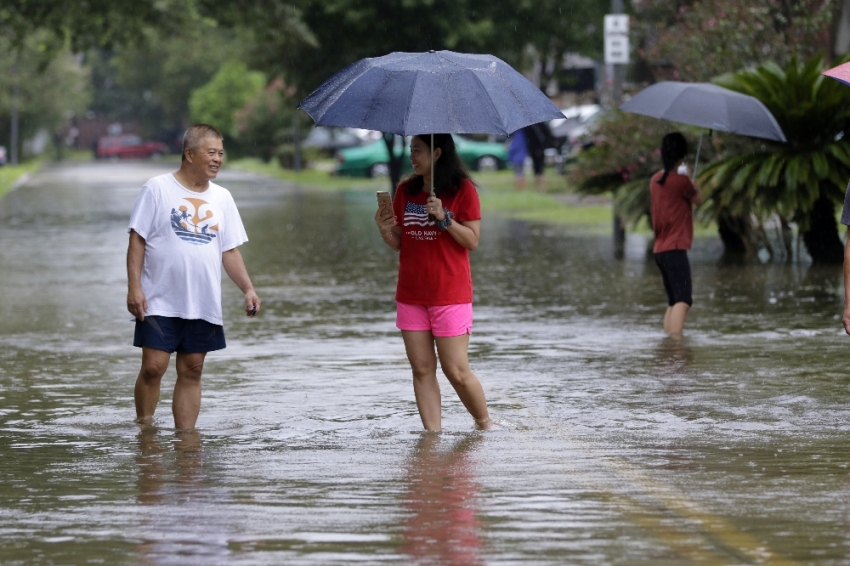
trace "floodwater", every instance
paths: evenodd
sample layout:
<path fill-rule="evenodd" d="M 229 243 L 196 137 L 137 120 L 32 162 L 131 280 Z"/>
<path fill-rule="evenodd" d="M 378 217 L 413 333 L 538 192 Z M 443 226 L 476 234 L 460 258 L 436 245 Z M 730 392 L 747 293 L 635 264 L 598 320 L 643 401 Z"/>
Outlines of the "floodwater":
<path fill-rule="evenodd" d="M 624 261 L 617 261 L 608 235 L 487 217 L 473 262 L 477 316 L 470 353 L 500 430 L 479 433 L 444 379 L 444 432 L 422 434 L 403 348 L 394 320 L 395 255 L 384 247 L 373 225 L 374 194 L 312 192 L 229 171 L 219 181 L 233 191 L 251 240 L 241 248 L 264 306 L 259 318 L 246 319 L 238 290 L 225 279 L 224 303 L 228 349 L 208 356 L 198 434 L 175 434 L 169 409 L 173 370 L 165 377 L 156 428 L 142 433 L 134 423 L 132 390 L 141 355 L 130 345 L 133 325 L 124 307 L 126 222 L 142 181 L 171 167 L 167 164 L 79 164 L 45 171 L 0 202 L 0 564 L 22 564 L 464 564 L 850 564 L 849 340 L 838 321 L 843 301 L 840 270 L 796 265 L 726 265 L 714 238 L 699 239 L 692 254 L 696 300 L 684 344 L 668 341 L 660 331 L 665 296 L 655 266 L 644 254 L 645 238 L 630 236 Z"/>

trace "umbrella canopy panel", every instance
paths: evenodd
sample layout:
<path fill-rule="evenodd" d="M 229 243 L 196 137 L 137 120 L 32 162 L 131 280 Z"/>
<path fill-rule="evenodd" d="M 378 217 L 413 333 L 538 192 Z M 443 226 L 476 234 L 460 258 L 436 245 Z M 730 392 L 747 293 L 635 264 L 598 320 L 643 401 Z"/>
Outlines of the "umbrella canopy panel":
<path fill-rule="evenodd" d="M 822 75 L 832 78 L 841 82 L 850 87 L 850 62 L 848 62 L 837 66 L 823 72 Z"/>
<path fill-rule="evenodd" d="M 500 59 L 489 55 L 468 54 L 441 51 L 424 53 L 394 53 L 381 57 L 364 59 L 353 64 L 331 77 L 298 105 L 309 114 L 318 125 L 362 128 L 408 136 L 427 133 L 487 133 L 508 135 L 530 124 L 564 117 L 554 104 L 526 78 Z"/>
<path fill-rule="evenodd" d="M 687 83 L 671 81 L 665 81 L 647 87 L 621 106 L 621 110 L 667 120 L 720 131 L 783 142 L 787 141 L 777 121 L 767 108 L 756 98 L 709 83 Z"/>

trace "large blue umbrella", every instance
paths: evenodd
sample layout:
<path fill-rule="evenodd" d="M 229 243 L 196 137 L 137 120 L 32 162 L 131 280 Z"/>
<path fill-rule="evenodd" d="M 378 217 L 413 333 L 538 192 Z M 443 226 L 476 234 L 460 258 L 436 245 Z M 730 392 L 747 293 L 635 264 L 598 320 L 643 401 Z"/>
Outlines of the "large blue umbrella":
<path fill-rule="evenodd" d="M 406 136 L 432 133 L 484 133 L 508 135 L 528 125 L 564 116 L 556 106 L 526 78 L 500 59 L 490 55 L 456 53 L 449 51 L 430 51 L 426 53 L 395 52 L 382 57 L 362 59 L 333 75 L 297 106 L 310 115 L 317 125 L 369 129 Z"/>
<path fill-rule="evenodd" d="M 491 55 L 465 54 L 448 51 L 432 51 L 425 53 L 410 53 L 398 52 L 380 57 L 363 59 L 336 73 L 298 105 L 314 119 L 317 125 L 362 128 L 407 136 L 431 133 L 484 133 L 508 135 L 528 125 L 563 116 L 556 106 L 526 78 L 500 59 Z"/>

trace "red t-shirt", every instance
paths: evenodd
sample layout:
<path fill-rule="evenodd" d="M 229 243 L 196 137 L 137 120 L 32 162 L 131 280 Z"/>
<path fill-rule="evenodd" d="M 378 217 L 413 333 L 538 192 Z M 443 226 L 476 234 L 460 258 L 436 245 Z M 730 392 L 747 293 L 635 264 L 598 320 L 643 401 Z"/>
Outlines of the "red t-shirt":
<path fill-rule="evenodd" d="M 425 205 L 430 193 L 425 189 L 414 195 L 406 194 L 406 186 L 403 182 L 397 188 L 394 200 L 394 213 L 402 228 L 399 273 L 396 300 L 403 303 L 432 306 L 472 303 L 473 289 L 469 257 L 469 250 L 458 244 L 448 232 L 440 230 L 428 217 Z M 443 207 L 454 214 L 454 222 L 481 220 L 480 204 L 476 188 L 470 180 L 464 180 L 455 196 L 440 195 Z"/>
<path fill-rule="evenodd" d="M 693 223 L 692 200 L 697 193 L 689 177 L 671 171 L 668 175 L 663 186 L 658 183 L 664 171 L 658 171 L 650 180 L 651 214 L 653 229 L 655 234 L 654 253 L 658 253 L 674 250 L 690 250 L 693 239 Z"/>

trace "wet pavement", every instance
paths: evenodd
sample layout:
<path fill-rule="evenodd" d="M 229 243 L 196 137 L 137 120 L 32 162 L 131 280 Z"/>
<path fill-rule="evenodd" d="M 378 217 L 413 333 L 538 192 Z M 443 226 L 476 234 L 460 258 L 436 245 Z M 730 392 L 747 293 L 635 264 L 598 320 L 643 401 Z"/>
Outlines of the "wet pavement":
<path fill-rule="evenodd" d="M 142 433 L 133 422 L 132 388 L 141 356 L 130 344 L 133 324 L 125 308 L 126 222 L 142 181 L 171 167 L 167 163 L 78 164 L 44 171 L 0 203 L 0 564 L 11 564 L 850 564 L 850 465 L 847 361 L 850 347 L 839 320 L 843 300 L 840 269 L 792 265 L 728 265 L 715 238 L 699 239 L 692 254 L 695 300 L 684 344 L 666 340 L 660 330 L 665 295 L 642 236 L 630 236 L 624 261 L 615 261 L 610 237 L 593 230 L 484 218 L 481 245 L 473 255 L 477 318 L 470 353 L 500 430 L 479 433 L 444 379 L 444 433 L 423 435 L 393 308 L 396 257 L 383 246 L 372 221 L 374 194 L 306 191 L 237 172 L 223 172 L 219 181 L 233 192 L 251 240 L 241 249 L 264 305 L 259 318 L 245 319 L 238 289 L 225 279 L 224 305 L 228 349 L 208 356 L 198 434 L 175 434 L 169 410 L 173 370 L 165 377 L 156 428 Z"/>

